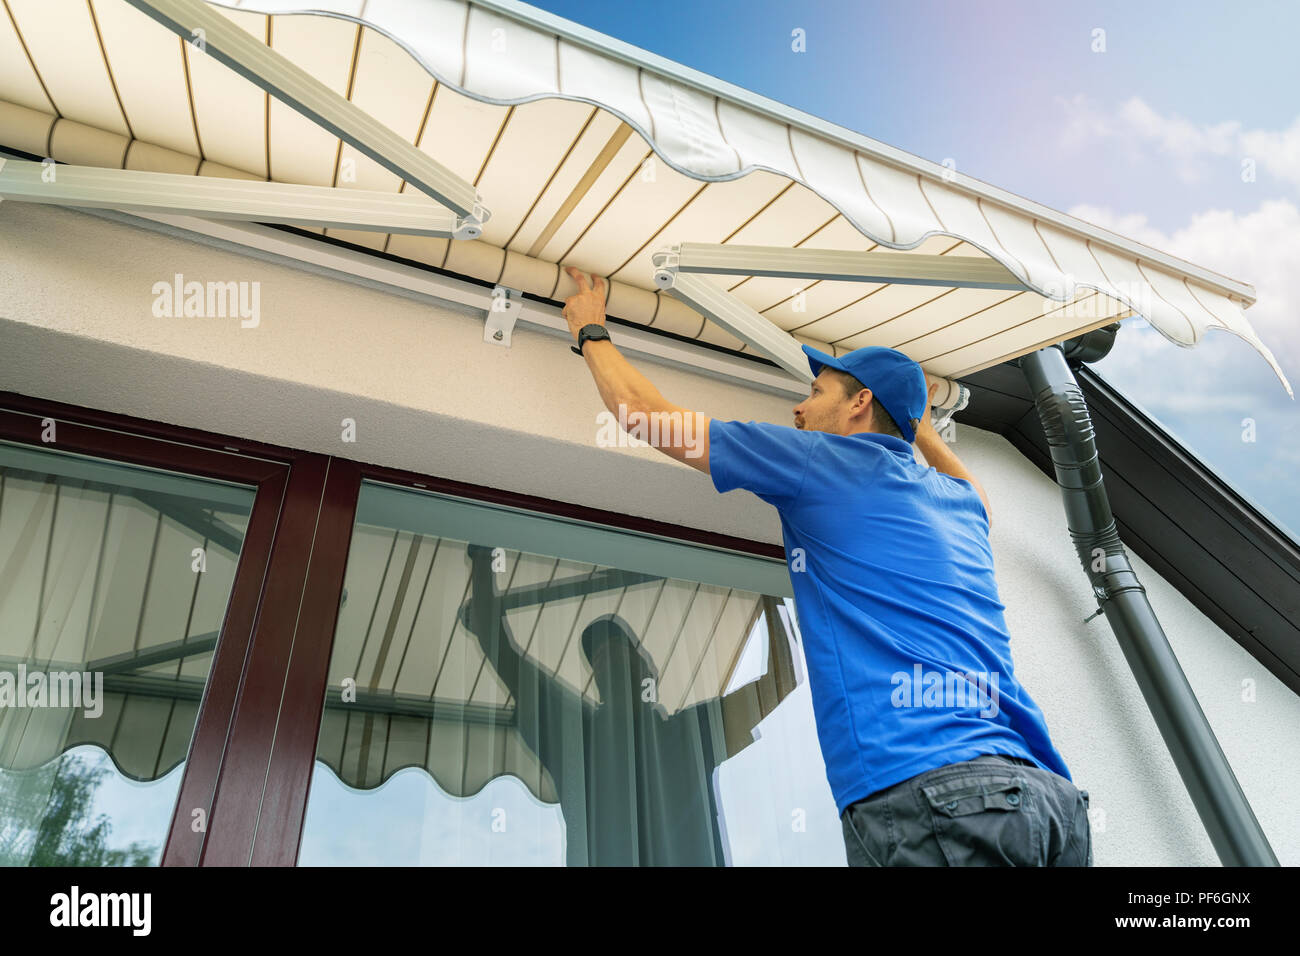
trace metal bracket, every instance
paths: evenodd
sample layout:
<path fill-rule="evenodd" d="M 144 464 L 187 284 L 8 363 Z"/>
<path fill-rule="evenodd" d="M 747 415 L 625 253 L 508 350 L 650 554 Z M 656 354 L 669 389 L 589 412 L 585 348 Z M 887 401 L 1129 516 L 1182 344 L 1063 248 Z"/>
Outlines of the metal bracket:
<path fill-rule="evenodd" d="M 490 218 L 490 211 L 486 209 L 480 201 L 476 201 L 472 213 L 467 216 L 460 216 L 456 218 L 450 236 L 454 239 L 474 240 L 481 237 L 483 224 Z"/>
<path fill-rule="evenodd" d="M 1098 607 L 1095 612 L 1083 620 L 1083 623 L 1087 624 L 1097 617 L 1105 613 L 1105 603 L 1110 600 L 1110 596 L 1105 587 L 1094 585 L 1093 589 L 1094 595 L 1098 602 Z"/>
<path fill-rule="evenodd" d="M 484 330 L 484 341 L 491 344 L 509 347 L 511 343 L 512 332 L 518 319 L 522 303 L 521 292 L 501 285 L 497 285 L 493 287 L 491 302 L 487 311 Z"/>
<path fill-rule="evenodd" d="M 960 382 L 945 379 L 951 386 L 955 386 L 957 398 L 952 404 L 942 403 L 934 407 L 944 413 L 932 422 L 932 427 L 937 431 L 945 427 L 957 412 L 967 407 L 970 397 L 970 390 L 967 386 Z M 947 401 L 952 402 L 951 391 Z"/>
<path fill-rule="evenodd" d="M 657 287 L 665 291 L 672 290 L 680 263 L 680 244 L 671 245 L 668 249 L 652 253 L 652 262 L 655 267 L 654 281 Z"/>

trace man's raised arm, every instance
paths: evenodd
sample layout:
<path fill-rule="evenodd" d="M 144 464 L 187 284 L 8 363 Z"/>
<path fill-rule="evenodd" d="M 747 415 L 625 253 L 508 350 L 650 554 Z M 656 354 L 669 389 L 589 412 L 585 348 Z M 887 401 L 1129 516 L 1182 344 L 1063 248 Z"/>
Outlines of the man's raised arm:
<path fill-rule="evenodd" d="M 583 354 L 606 407 L 628 434 L 652 445 L 665 454 L 704 473 L 709 474 L 709 417 L 668 402 L 651 382 L 628 362 L 609 339 L 588 341 L 583 347 Z M 586 274 L 572 267 L 565 267 L 578 286 L 578 293 L 568 298 L 562 312 L 576 341 L 580 330 L 587 325 L 605 325 L 605 305 L 608 287 L 603 277 L 595 277 L 594 289 Z"/>
<path fill-rule="evenodd" d="M 933 427 L 930 415 L 931 402 L 927 400 L 925 413 L 919 426 L 916 430 L 916 443 L 927 463 L 938 471 L 969 482 L 977 492 L 983 503 L 991 530 L 991 509 L 988 498 L 983 488 Z M 929 391 L 930 399 L 933 399 L 938 384 L 931 384 Z"/>
<path fill-rule="evenodd" d="M 470 593 L 460 612 L 462 623 L 477 640 L 484 654 L 515 701 L 516 727 L 525 742 L 550 770 L 561 751 L 563 718 L 565 714 L 580 714 L 588 705 L 581 695 L 565 687 L 561 681 L 543 672 L 514 640 L 507 621 L 505 602 L 496 590 L 491 548 L 471 543 L 466 546 L 471 565 Z"/>

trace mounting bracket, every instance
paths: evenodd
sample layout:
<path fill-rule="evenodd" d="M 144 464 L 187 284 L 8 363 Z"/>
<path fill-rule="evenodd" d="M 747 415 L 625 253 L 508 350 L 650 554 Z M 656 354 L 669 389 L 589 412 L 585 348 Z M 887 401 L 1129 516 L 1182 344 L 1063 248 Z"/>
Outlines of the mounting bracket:
<path fill-rule="evenodd" d="M 496 284 L 492 290 L 491 301 L 486 314 L 484 330 L 484 341 L 491 344 L 509 347 L 511 343 L 512 333 L 519 316 L 522 303 L 521 291 Z"/>

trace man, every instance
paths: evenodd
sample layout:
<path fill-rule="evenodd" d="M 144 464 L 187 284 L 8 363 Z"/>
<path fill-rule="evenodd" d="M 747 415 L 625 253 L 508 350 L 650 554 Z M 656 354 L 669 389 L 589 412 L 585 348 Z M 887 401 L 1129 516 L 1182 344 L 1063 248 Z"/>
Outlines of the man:
<path fill-rule="evenodd" d="M 924 372 L 896 349 L 862 348 L 837 359 L 805 346 L 814 378 L 809 397 L 794 408 L 794 428 L 717 420 L 672 404 L 620 354 L 602 329 L 607 285 L 568 268 L 579 289 L 562 310 L 607 408 L 624 422 L 649 421 L 650 441 L 665 454 L 711 476 L 719 493 L 743 487 L 778 509 L 806 654 L 818 734 L 851 865 L 1092 865 L 1086 791 L 1075 789 L 1063 760 L 1051 743 L 1041 710 L 1015 680 L 989 540 L 991 510 L 986 492 L 932 427 Z M 929 467 L 916 462 L 912 444 L 918 445 Z"/>

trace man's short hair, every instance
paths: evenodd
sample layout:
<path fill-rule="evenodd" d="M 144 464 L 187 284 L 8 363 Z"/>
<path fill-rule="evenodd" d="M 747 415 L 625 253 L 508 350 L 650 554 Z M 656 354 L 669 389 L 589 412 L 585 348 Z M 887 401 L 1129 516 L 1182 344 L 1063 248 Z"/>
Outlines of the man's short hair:
<path fill-rule="evenodd" d="M 903 435 L 895 420 L 876 398 L 873 391 L 872 405 L 872 428 L 877 432 L 903 439 Z M 841 383 L 845 391 L 846 398 L 850 398 L 867 387 L 851 374 L 834 369 L 828 369 Z"/>

